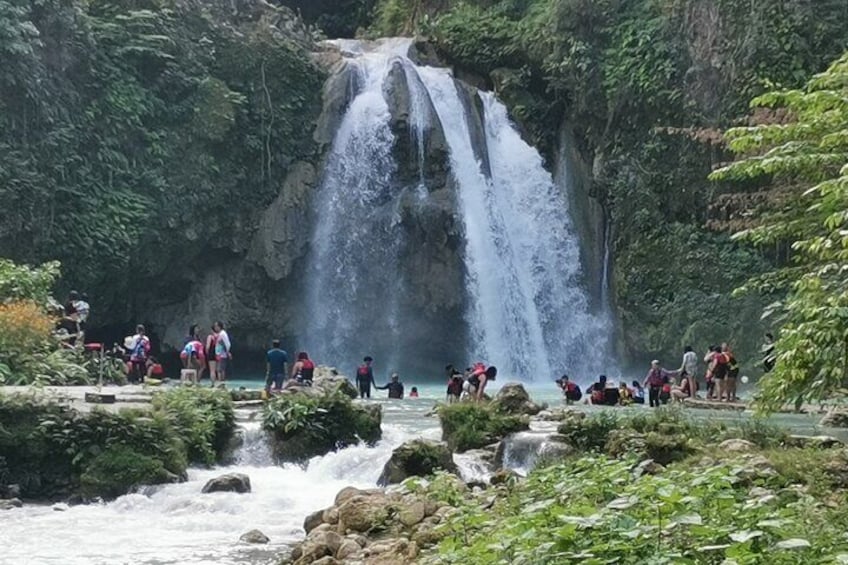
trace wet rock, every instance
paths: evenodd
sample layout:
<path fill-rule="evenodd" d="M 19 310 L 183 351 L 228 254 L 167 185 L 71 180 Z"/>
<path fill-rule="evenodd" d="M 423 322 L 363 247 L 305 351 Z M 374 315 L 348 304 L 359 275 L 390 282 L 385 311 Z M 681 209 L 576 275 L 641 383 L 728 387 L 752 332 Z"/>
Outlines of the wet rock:
<path fill-rule="evenodd" d="M 344 376 L 329 374 L 325 376 L 316 376 L 314 381 L 313 388 L 320 390 L 327 394 L 334 394 L 338 393 L 353 399 L 359 398 L 358 391 L 352 382 Z"/>
<path fill-rule="evenodd" d="M 356 542 L 363 549 L 368 543 L 368 539 L 364 536 L 360 534 L 350 534 L 344 539 L 350 540 Z"/>
<path fill-rule="evenodd" d="M 756 450 L 757 446 L 753 443 L 747 440 L 734 438 L 735 439 L 729 439 L 724 441 L 719 444 L 719 450 L 727 452 L 735 452 L 739 453 L 744 452 L 750 452 Z"/>
<path fill-rule="evenodd" d="M 244 543 L 255 544 L 267 544 L 270 540 L 264 533 L 257 529 L 253 529 L 245 533 L 240 536 L 239 540 Z"/>
<path fill-rule="evenodd" d="M 251 485 L 249 476 L 239 473 L 229 473 L 209 480 L 204 486 L 201 493 L 227 492 L 246 493 L 251 492 Z"/>
<path fill-rule="evenodd" d="M 357 542 L 350 539 L 345 539 L 341 544 L 338 549 L 335 558 L 343 561 L 347 558 L 359 552 L 362 548 Z"/>
<path fill-rule="evenodd" d="M 646 474 L 651 475 L 656 475 L 661 473 L 665 470 L 664 466 L 656 462 L 652 459 L 648 459 L 641 462 L 634 467 L 633 472 L 635 477 L 639 477 Z"/>
<path fill-rule="evenodd" d="M 70 508 L 68 504 L 62 503 L 57 503 L 52 506 L 52 510 L 58 512 L 64 512 L 68 510 Z"/>
<path fill-rule="evenodd" d="M 848 428 L 848 411 L 844 410 L 830 410 L 822 419 L 819 425 L 823 427 L 838 428 Z"/>
<path fill-rule="evenodd" d="M 23 506 L 23 504 L 21 500 L 17 498 L 12 498 L 10 499 L 6 499 L 0 500 L 0 510 L 9 510 L 15 508 L 19 508 Z"/>
<path fill-rule="evenodd" d="M 389 516 L 388 498 L 381 495 L 374 495 L 368 496 L 356 495 L 344 502 L 339 508 L 339 519 L 340 531 L 351 530 L 355 532 L 366 532 L 384 527 Z"/>
<path fill-rule="evenodd" d="M 307 534 L 308 534 L 317 527 L 325 522 L 324 517 L 326 510 L 318 510 L 308 515 L 304 520 L 303 528 Z"/>
<path fill-rule="evenodd" d="M 522 384 L 518 383 L 507 383 L 499 390 L 494 399 L 492 404 L 495 409 L 501 412 L 512 414 L 521 414 L 533 416 L 542 411 L 542 407 L 532 402 L 526 390 Z"/>
<path fill-rule="evenodd" d="M 377 483 L 382 486 L 401 483 L 406 479 L 413 476 L 428 476 L 439 470 L 455 473 L 459 470 L 453 460 L 451 452 L 445 444 L 422 439 L 418 439 L 405 443 L 394 450 Z"/>

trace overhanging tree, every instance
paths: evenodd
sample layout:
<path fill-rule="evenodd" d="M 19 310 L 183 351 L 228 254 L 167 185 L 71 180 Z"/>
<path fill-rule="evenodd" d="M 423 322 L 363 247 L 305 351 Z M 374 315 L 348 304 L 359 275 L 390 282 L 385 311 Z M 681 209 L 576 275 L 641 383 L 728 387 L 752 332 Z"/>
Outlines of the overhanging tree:
<path fill-rule="evenodd" d="M 710 175 L 713 180 L 743 182 L 768 186 L 783 197 L 773 199 L 752 227 L 738 232 L 735 236 L 758 246 L 771 246 L 788 242 L 793 256 L 785 267 L 750 281 L 748 288 L 763 290 L 786 284 L 788 288 L 784 299 L 777 303 L 764 314 L 777 316 L 781 327 L 777 344 L 777 361 L 775 369 L 761 380 L 757 405 L 766 412 L 787 403 L 829 398 L 848 389 L 848 56 L 847 52 L 821 74 L 817 75 L 802 89 L 771 92 L 753 99 L 752 108 L 774 111 L 784 117 L 776 122 L 730 129 L 726 134 L 731 148 L 740 158 Z"/>

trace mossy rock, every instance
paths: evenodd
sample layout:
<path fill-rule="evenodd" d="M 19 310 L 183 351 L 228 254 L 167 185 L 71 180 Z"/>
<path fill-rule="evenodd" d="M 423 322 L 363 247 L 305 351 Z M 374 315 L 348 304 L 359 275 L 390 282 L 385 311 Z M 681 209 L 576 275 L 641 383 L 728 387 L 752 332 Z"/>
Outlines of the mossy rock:
<path fill-rule="evenodd" d="M 496 410 L 488 404 L 468 402 L 454 404 L 440 406 L 438 412 L 442 430 L 442 438 L 448 445 L 451 450 L 461 452 L 487 446 L 500 440 L 512 433 L 529 429 L 529 417 L 522 415 L 505 414 Z"/>
<path fill-rule="evenodd" d="M 263 414 L 263 426 L 271 435 L 275 457 L 281 462 L 304 462 L 311 458 L 363 442 L 372 445 L 382 437 L 381 425 L 382 415 L 381 406 L 375 404 L 361 405 L 353 403 L 350 398 L 341 393 L 315 395 L 314 392 L 281 395 L 266 404 Z"/>
<path fill-rule="evenodd" d="M 457 472 L 457 467 L 453 461 L 451 452 L 448 447 L 444 444 L 421 439 L 417 439 L 405 443 L 395 449 L 386 464 L 378 481 L 378 485 L 383 486 L 400 483 L 411 476 L 425 476 L 433 474 L 438 470 L 442 470 L 450 472 Z"/>
<path fill-rule="evenodd" d="M 161 461 L 150 456 L 144 455 L 124 446 L 115 446 L 108 449 L 97 456 L 88 464 L 80 477 L 80 484 L 81 494 L 88 499 L 100 498 L 107 499 L 113 499 L 125 494 L 142 485 L 153 485 L 174 482 L 178 480 L 177 476 L 167 471 Z"/>

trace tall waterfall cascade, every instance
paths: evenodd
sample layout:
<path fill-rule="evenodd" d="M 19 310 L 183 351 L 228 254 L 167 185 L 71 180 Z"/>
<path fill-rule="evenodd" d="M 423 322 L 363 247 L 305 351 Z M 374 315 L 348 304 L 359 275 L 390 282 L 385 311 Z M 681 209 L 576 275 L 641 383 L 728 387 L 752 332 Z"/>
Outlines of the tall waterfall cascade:
<path fill-rule="evenodd" d="M 370 353 L 384 370 L 429 366 L 431 371 L 448 362 L 463 364 L 478 360 L 497 366 L 505 379 L 542 380 L 567 372 L 585 378 L 610 369 L 611 326 L 607 312 L 593 312 L 581 278 L 579 246 L 569 215 L 567 199 L 545 168 L 538 152 L 521 138 L 502 103 L 492 93 L 479 91 L 455 80 L 448 69 L 416 65 L 409 57 L 411 40 L 395 39 L 370 42 L 343 40 L 330 42 L 342 52 L 349 95 L 315 197 L 316 215 L 307 275 L 305 345 L 331 363 L 352 363 Z M 434 281 L 442 293 L 430 292 L 427 285 Z"/>

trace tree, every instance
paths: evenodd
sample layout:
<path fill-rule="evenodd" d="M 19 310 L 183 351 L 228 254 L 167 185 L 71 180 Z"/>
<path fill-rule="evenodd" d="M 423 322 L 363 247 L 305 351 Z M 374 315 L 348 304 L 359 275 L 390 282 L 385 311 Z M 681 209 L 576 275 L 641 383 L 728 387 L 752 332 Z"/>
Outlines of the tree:
<path fill-rule="evenodd" d="M 789 286 L 786 298 L 772 306 L 765 314 L 778 316 L 782 326 L 776 346 L 777 360 L 775 369 L 760 381 L 759 407 L 769 412 L 789 401 L 821 400 L 848 388 L 848 56 L 847 52 L 822 74 L 817 75 L 801 89 L 771 92 L 753 99 L 752 108 L 769 110 L 783 119 L 727 130 L 730 147 L 740 159 L 711 173 L 712 180 L 764 183 L 788 197 L 772 199 L 759 220 L 750 228 L 737 232 L 736 237 L 758 246 L 772 246 L 786 241 L 791 245 L 792 259 L 788 264 L 750 282 L 748 288 L 769 289 L 785 283 Z"/>

